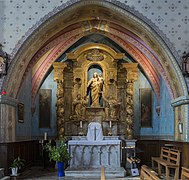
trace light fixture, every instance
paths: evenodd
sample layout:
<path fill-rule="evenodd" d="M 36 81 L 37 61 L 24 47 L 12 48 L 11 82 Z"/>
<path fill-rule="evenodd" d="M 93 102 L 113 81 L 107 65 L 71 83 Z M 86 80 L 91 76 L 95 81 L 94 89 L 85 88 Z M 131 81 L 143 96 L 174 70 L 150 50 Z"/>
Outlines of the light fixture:
<path fill-rule="evenodd" d="M 179 120 L 178 126 L 178 130 L 180 134 L 183 134 L 183 123 Z"/>
<path fill-rule="evenodd" d="M 160 114 L 160 106 L 156 106 L 156 112 L 159 117 Z"/>

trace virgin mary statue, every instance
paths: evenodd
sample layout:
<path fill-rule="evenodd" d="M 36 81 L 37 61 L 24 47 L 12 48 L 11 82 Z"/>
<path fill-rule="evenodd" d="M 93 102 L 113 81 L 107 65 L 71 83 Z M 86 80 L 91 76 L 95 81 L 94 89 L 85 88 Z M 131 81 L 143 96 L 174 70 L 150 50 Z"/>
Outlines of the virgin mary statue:
<path fill-rule="evenodd" d="M 90 92 L 91 100 L 91 107 L 100 107 L 99 99 L 101 95 L 101 91 L 103 82 L 102 81 L 100 77 L 99 79 L 99 75 L 96 72 L 92 75 L 94 76 L 90 79 L 88 83 L 87 88 Z"/>

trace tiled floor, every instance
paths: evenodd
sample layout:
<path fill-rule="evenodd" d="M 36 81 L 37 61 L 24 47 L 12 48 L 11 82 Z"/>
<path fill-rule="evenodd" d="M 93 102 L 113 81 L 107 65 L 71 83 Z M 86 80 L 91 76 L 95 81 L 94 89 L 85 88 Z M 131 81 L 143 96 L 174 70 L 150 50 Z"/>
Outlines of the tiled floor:
<path fill-rule="evenodd" d="M 56 180 L 54 179 L 63 180 L 100 180 L 100 178 L 96 178 L 86 177 L 87 178 L 82 177 L 78 178 L 79 177 L 66 177 L 58 178 L 57 173 L 57 172 L 54 168 L 50 168 L 44 169 L 41 167 L 31 167 L 31 168 L 23 172 L 19 177 L 19 179 L 38 180 Z M 127 177 L 123 178 L 106 178 L 106 180 L 138 180 L 141 178 L 137 177 Z"/>

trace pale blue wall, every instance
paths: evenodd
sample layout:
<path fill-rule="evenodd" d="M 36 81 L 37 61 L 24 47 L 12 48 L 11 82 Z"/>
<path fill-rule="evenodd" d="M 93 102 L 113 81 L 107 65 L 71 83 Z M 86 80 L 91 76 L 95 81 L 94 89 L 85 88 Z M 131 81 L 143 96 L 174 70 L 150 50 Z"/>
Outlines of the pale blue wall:
<path fill-rule="evenodd" d="M 24 123 L 18 123 L 18 121 L 17 120 L 16 133 L 18 138 L 21 139 L 26 139 L 30 138 L 35 139 L 39 139 L 43 137 L 44 136 L 44 132 L 47 132 L 49 137 L 55 137 L 57 133 L 56 132 L 56 106 L 55 108 L 56 98 L 57 84 L 53 81 L 53 75 L 54 77 L 53 70 L 47 77 L 41 87 L 41 89 L 51 89 L 52 91 L 52 95 L 51 114 L 51 119 L 50 117 L 51 123 L 51 127 L 49 128 L 39 128 L 39 97 L 38 92 L 35 101 L 35 111 L 33 115 L 33 117 L 31 113 L 31 102 L 32 102 L 31 98 L 32 78 L 31 80 L 32 75 L 31 71 L 24 81 L 20 90 L 18 97 L 19 102 L 23 103 L 25 108 L 24 121 Z"/>
<path fill-rule="evenodd" d="M 140 108 L 139 103 L 140 105 L 139 96 L 139 89 L 142 88 L 152 88 L 148 81 L 142 73 L 139 73 L 139 77 L 137 81 L 134 86 L 135 91 L 134 94 L 134 110 L 135 108 L 134 117 L 135 122 L 134 125 L 135 131 L 135 135 L 140 136 L 173 136 L 174 134 L 174 114 L 173 109 L 170 104 L 171 104 L 171 101 L 169 93 L 165 84 L 163 80 L 161 78 L 160 89 L 161 94 L 160 99 L 160 103 L 158 103 L 157 98 L 153 90 L 152 89 L 153 94 L 152 103 L 153 101 L 152 112 L 152 127 L 140 127 Z M 160 106 L 160 113 L 159 117 L 156 112 L 156 108 L 159 104 Z"/>
<path fill-rule="evenodd" d="M 163 80 L 161 80 L 161 84 L 160 88 L 161 92 L 160 103 L 161 108 L 160 115 L 160 129 L 159 133 L 163 135 L 168 135 L 173 136 L 174 134 L 174 114 L 173 107 L 171 105 L 171 99 L 169 93 L 165 84 Z"/>
<path fill-rule="evenodd" d="M 18 123 L 18 118 L 17 116 L 16 128 L 16 132 L 17 138 L 22 139 L 27 139 L 31 137 L 31 130 L 32 132 L 31 124 L 32 120 L 31 122 L 31 86 L 32 88 L 31 71 L 27 76 L 22 84 L 22 86 L 19 92 L 18 96 L 18 100 L 19 102 L 24 104 L 24 123 Z"/>
<path fill-rule="evenodd" d="M 158 134 L 159 130 L 159 125 L 158 116 L 155 110 L 155 108 L 157 105 L 157 98 L 151 86 L 145 76 L 140 72 L 139 71 L 139 76 L 137 81 L 135 82 L 134 87 L 135 90 L 134 95 L 134 110 L 135 108 L 134 117 L 135 122 L 134 125 L 135 129 L 135 133 L 137 136 L 144 135 L 154 135 Z M 141 128 L 140 125 L 140 101 L 139 92 L 140 88 L 151 88 L 152 90 L 152 127 L 145 127 Z"/>
<path fill-rule="evenodd" d="M 43 89 L 51 89 L 52 91 L 52 98 L 51 111 L 50 124 L 50 128 L 39 128 L 39 95 L 38 93 L 35 100 L 35 104 L 36 110 L 32 119 L 32 136 L 36 138 L 42 138 L 44 134 L 44 132 L 47 132 L 49 137 L 55 137 L 57 133 L 56 132 L 56 105 L 55 107 L 56 101 L 56 97 L 57 85 L 55 81 L 54 83 L 53 77 L 54 79 L 54 75 L 53 70 L 47 77 L 44 82 L 40 88 Z"/>

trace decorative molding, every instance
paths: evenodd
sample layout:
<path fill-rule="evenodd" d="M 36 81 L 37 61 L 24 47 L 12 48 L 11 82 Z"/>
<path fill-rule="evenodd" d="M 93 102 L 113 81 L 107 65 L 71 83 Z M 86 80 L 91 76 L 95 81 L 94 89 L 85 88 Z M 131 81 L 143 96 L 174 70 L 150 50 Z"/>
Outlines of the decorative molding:
<path fill-rule="evenodd" d="M 95 62 L 104 60 L 104 55 L 101 53 L 100 52 L 98 49 L 92 49 L 94 50 L 90 50 L 92 51 L 86 54 L 86 59 L 90 61 Z"/>
<path fill-rule="evenodd" d="M 18 100 L 8 96 L 2 95 L 0 95 L 0 104 L 5 104 L 10 105 L 16 107 L 17 107 L 17 106 L 19 102 Z"/>
<path fill-rule="evenodd" d="M 55 62 L 53 63 L 54 73 L 54 81 L 63 81 L 63 72 L 64 70 L 67 66 L 67 64 L 62 62 Z"/>
<path fill-rule="evenodd" d="M 175 140 L 173 135 L 140 135 L 142 136 L 137 136 L 137 139 L 144 140 L 170 140 L 174 141 Z"/>
<path fill-rule="evenodd" d="M 106 34 L 107 37 L 109 37 L 120 45 L 124 49 L 132 55 L 139 63 L 142 68 L 145 69 L 145 73 L 146 73 L 157 95 L 159 101 L 160 95 L 160 79 L 158 74 L 156 70 L 152 65 L 149 60 L 146 59 L 146 55 L 141 55 L 145 52 L 141 53 L 137 48 L 146 50 L 144 51 L 150 53 L 150 50 L 138 41 L 137 42 L 136 37 L 133 36 L 135 35 L 125 35 L 129 32 L 124 29 L 125 34 L 124 33 L 118 33 L 118 30 L 111 32 L 120 36 L 119 38 L 114 35 L 111 35 L 107 33 Z M 72 43 L 76 42 L 80 37 L 75 33 L 78 32 L 79 34 L 80 30 L 79 29 L 75 29 L 69 33 L 69 38 L 73 39 L 72 40 L 72 41 L 66 44 L 67 47 L 62 48 L 64 45 L 60 46 L 62 43 L 59 42 L 59 40 L 66 36 L 67 38 L 67 33 L 62 35 L 58 38 L 54 40 L 53 39 L 54 43 L 50 43 L 44 48 L 39 52 L 36 55 L 32 61 L 32 63 L 37 60 L 37 57 L 40 58 L 42 53 L 49 50 L 49 49 L 56 45 L 58 47 L 53 50 L 53 60 L 51 59 L 51 55 L 47 57 L 48 58 L 43 61 L 43 64 L 38 64 L 39 68 L 40 69 L 36 70 L 36 74 L 33 76 L 32 85 L 32 98 L 34 102 L 35 95 L 38 90 L 38 87 L 40 87 L 41 80 L 42 80 L 46 73 L 46 72 L 51 65 L 52 61 L 59 57 L 62 52 Z M 113 49 L 106 45 L 98 43 L 92 43 L 89 49 L 88 45 L 84 45 L 79 48 L 73 53 L 67 53 L 68 58 L 73 60 L 77 58 L 84 51 L 90 50 L 97 47 L 103 49 L 115 59 L 120 59 L 124 58 L 124 54 L 122 53 L 116 53 Z M 167 79 L 167 78 L 165 70 L 160 70 L 165 80 Z M 131 39 L 128 43 L 122 40 L 116 41 L 121 38 L 120 37 L 124 37 L 125 36 L 125 40 Z M 130 41 L 135 43 L 137 47 L 133 47 L 129 45 Z M 156 57 L 150 61 L 157 61 Z M 171 90 L 170 95 L 174 94 Z M 73 34 L 73 38 L 71 38 L 72 33 Z M 44 61 L 47 61 L 48 63 L 44 63 Z M 161 68 L 161 65 L 157 66 Z M 46 64 L 46 67 L 42 67 L 45 65 Z M 139 43 L 140 45 L 138 48 Z M 167 86 L 169 86 L 168 83 Z M 54 44 L 57 43 L 59 44 Z M 142 46 L 143 48 L 140 47 Z"/>
<path fill-rule="evenodd" d="M 187 96 L 182 96 L 175 99 L 171 101 L 171 105 L 174 107 L 175 107 L 187 104 L 189 105 L 189 95 Z"/>
<path fill-rule="evenodd" d="M 104 0 L 104 2 L 99 0 L 94 1 L 94 0 L 81 1 L 79 0 L 70 0 L 65 3 L 64 3 L 60 6 L 54 8 L 53 11 L 52 11 L 48 13 L 33 25 L 18 42 L 13 50 L 11 54 L 12 59 L 14 59 L 14 57 L 22 45 L 31 34 L 40 26 L 55 15 L 62 11 L 68 7 L 75 5 L 75 6 L 79 5 L 77 4 L 79 1 L 80 5 L 85 5 L 93 3 L 94 4 L 100 4 L 98 5 L 106 4 L 106 6 L 110 6 L 115 5 L 128 12 L 134 15 L 143 21 L 157 33 L 166 43 L 176 58 L 177 59 L 179 60 L 180 58 L 174 46 L 163 32 L 164 31 L 160 30 L 158 26 L 145 16 L 141 13 L 133 8 L 119 1 L 115 0 Z M 111 4 L 109 5 L 107 5 L 107 2 Z"/>

